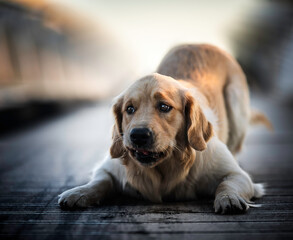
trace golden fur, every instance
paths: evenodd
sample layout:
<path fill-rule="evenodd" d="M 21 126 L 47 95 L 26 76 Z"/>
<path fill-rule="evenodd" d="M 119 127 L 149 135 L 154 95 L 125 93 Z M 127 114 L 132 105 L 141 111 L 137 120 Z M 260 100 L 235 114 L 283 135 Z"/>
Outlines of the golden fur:
<path fill-rule="evenodd" d="M 252 205 L 250 201 L 251 197 L 261 197 L 264 192 L 262 185 L 253 183 L 249 175 L 240 168 L 234 156 L 241 148 L 249 123 L 253 117 L 251 113 L 249 102 L 249 94 L 245 76 L 237 62 L 229 55 L 215 47 L 208 45 L 181 45 L 171 50 L 162 61 L 156 73 L 147 76 L 137 81 L 120 95 L 115 100 L 113 107 L 115 122 L 113 129 L 113 140 L 110 150 L 110 156 L 97 168 L 91 181 L 87 184 L 67 191 L 61 194 L 59 200 L 60 205 L 69 207 L 78 206 L 87 206 L 99 202 L 118 189 L 135 196 L 137 191 L 145 198 L 155 202 L 160 202 L 166 199 L 194 199 L 200 195 L 215 195 L 215 212 L 245 211 Z M 163 154 L 158 160 L 147 165 L 140 162 L 131 153 L 133 146 L 130 137 L 130 131 L 135 128 L 147 128 L 152 130 L 154 144 L 148 151 Z M 161 102 L 173 108 L 168 112 L 160 112 L 157 107 Z M 128 114 L 126 110 L 128 106 L 132 106 L 136 111 L 132 114 Z M 257 119 L 267 120 L 261 113 Z"/>

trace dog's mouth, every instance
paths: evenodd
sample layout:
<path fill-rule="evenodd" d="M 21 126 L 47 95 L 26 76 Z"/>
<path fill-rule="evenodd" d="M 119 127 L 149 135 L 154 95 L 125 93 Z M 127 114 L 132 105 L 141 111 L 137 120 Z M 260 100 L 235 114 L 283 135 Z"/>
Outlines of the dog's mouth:
<path fill-rule="evenodd" d="M 143 149 L 138 149 L 128 148 L 128 149 L 132 156 L 133 157 L 137 160 L 142 164 L 148 166 L 152 165 L 156 163 L 160 160 L 164 158 L 166 155 L 166 153 L 162 152 L 154 152 Z"/>

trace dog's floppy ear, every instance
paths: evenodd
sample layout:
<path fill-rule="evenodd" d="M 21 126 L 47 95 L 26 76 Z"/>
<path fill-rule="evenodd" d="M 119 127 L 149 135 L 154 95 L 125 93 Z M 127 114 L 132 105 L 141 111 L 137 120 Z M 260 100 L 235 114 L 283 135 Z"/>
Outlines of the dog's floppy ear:
<path fill-rule="evenodd" d="M 186 121 L 187 137 L 189 143 L 191 147 L 198 151 L 202 151 L 206 149 L 208 140 L 212 137 L 213 133 L 213 129 L 211 123 L 207 121 L 198 103 L 196 102 L 191 94 L 187 93 L 186 95 L 185 114 Z"/>
<path fill-rule="evenodd" d="M 124 153 L 123 141 L 122 122 L 122 111 L 123 97 L 120 96 L 116 101 L 113 106 L 112 108 L 115 119 L 115 123 L 113 127 L 112 134 L 112 144 L 110 148 L 110 153 L 112 158 L 117 158 L 121 157 Z"/>

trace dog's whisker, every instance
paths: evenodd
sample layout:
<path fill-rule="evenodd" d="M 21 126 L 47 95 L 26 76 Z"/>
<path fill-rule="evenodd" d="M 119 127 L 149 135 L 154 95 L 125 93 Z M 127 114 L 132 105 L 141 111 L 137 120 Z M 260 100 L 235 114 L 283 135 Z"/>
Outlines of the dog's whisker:
<path fill-rule="evenodd" d="M 123 137 L 122 137 L 118 136 L 120 137 L 115 137 L 115 139 L 113 139 L 113 143 L 117 143 L 119 141 L 123 140 Z"/>
<path fill-rule="evenodd" d="M 180 152 L 184 151 L 182 149 L 177 146 L 179 145 L 174 145 L 173 148 L 179 152 Z"/>

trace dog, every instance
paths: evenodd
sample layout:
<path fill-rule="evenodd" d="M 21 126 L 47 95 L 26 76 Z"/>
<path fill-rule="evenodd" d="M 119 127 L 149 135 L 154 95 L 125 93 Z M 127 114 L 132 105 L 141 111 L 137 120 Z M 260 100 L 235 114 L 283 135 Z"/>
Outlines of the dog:
<path fill-rule="evenodd" d="M 249 98 L 249 92 L 245 76 L 239 64 L 229 55 L 215 46 L 204 44 L 190 44 L 178 46 L 170 50 L 160 64 L 156 73 L 144 77 L 138 80 L 116 98 L 113 107 L 115 122 L 113 127 L 112 142 L 108 156 L 95 170 L 92 178 L 89 183 L 66 191 L 59 195 L 59 204 L 64 207 L 85 207 L 96 204 L 118 193 L 124 193 L 137 197 L 142 197 L 153 202 L 193 200 L 201 196 L 215 196 L 214 209 L 216 213 L 230 213 L 245 212 L 250 206 L 254 206 L 250 199 L 263 197 L 265 191 L 262 184 L 254 184 L 250 176 L 239 166 L 235 156 L 241 149 L 248 127 L 252 123 L 262 123 L 271 128 L 269 120 L 261 112 L 253 112 L 250 107 Z"/>

